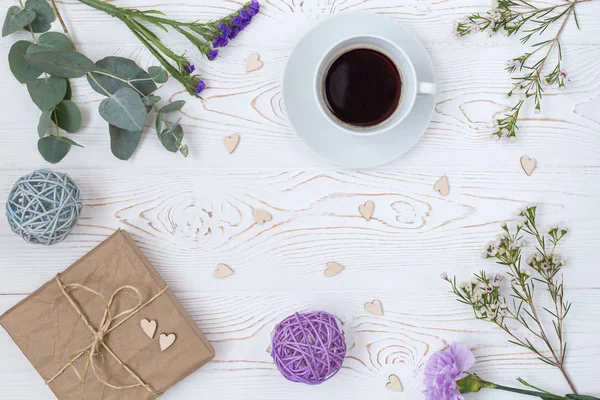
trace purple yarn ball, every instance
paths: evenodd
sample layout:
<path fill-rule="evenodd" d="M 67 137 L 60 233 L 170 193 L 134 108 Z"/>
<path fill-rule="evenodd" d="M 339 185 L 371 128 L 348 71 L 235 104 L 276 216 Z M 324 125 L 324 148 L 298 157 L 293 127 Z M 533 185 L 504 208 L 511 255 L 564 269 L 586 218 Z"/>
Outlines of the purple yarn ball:
<path fill-rule="evenodd" d="M 272 356 L 276 366 L 285 378 L 291 381 L 313 385 L 320 384 L 334 376 L 341 368 L 346 352 L 346 342 L 334 316 L 324 311 L 306 313 L 295 313 L 284 320 L 276 326 L 272 339 Z"/>

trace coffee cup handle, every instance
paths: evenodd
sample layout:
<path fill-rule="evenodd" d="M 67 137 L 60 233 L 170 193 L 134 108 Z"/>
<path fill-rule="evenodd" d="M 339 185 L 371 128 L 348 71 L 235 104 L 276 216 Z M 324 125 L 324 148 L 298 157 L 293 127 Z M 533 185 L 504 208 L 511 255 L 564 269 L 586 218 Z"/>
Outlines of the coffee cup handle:
<path fill-rule="evenodd" d="M 421 94 L 435 94 L 437 90 L 437 87 L 435 83 L 425 82 L 419 82 L 418 85 L 418 93 Z"/>

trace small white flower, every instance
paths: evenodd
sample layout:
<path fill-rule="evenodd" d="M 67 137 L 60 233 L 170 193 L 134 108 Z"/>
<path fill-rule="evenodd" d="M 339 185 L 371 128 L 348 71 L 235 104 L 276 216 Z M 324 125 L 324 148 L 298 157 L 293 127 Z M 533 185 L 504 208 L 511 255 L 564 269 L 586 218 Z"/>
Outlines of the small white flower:
<path fill-rule="evenodd" d="M 561 228 L 561 231 L 563 235 L 567 233 L 568 232 L 568 228 Z"/>
<path fill-rule="evenodd" d="M 523 101 L 527 99 L 527 95 L 524 93 L 523 92 L 520 96 L 520 100 L 521 100 Z"/>
<path fill-rule="evenodd" d="M 501 311 L 502 310 L 506 310 L 508 307 L 506 303 L 502 303 L 500 306 Z"/>
<path fill-rule="evenodd" d="M 471 279 L 471 284 L 474 285 L 476 285 L 478 283 L 478 279 L 474 277 Z"/>
<path fill-rule="evenodd" d="M 482 252 L 481 254 L 481 258 L 483 259 L 487 259 L 489 256 L 488 252 Z"/>
<path fill-rule="evenodd" d="M 541 113 L 541 109 L 536 107 L 534 111 L 535 114 L 539 114 Z"/>
<path fill-rule="evenodd" d="M 553 227 L 552 225 L 548 231 L 549 235 L 550 234 L 554 231 L 557 231 L 558 230 L 558 226 L 557 225 L 553 225 Z"/>
<path fill-rule="evenodd" d="M 505 229 L 507 226 L 507 222 L 505 221 L 501 221 L 500 224 L 501 228 Z"/>
<path fill-rule="evenodd" d="M 453 36 L 455 39 L 459 39 L 460 38 L 460 34 L 456 31 L 454 33 L 453 31 Z"/>
<path fill-rule="evenodd" d="M 564 84 L 560 84 L 562 85 L 559 85 L 558 90 L 560 91 L 564 91 L 566 88 Z"/>
<path fill-rule="evenodd" d="M 490 307 L 492 311 L 495 311 L 498 307 L 498 305 L 494 303 L 495 304 L 491 304 Z"/>
<path fill-rule="evenodd" d="M 555 264 L 559 264 L 560 262 L 560 257 L 556 255 L 553 255 L 552 258 L 552 262 Z"/>
<path fill-rule="evenodd" d="M 510 132 L 509 131 L 508 129 L 504 128 L 503 130 L 502 128 L 501 134 L 504 136 L 508 136 Z"/>
<path fill-rule="evenodd" d="M 509 141 L 511 142 L 515 142 L 516 138 L 517 137 L 513 135 L 509 137 Z"/>
<path fill-rule="evenodd" d="M 522 228 L 524 225 L 524 221 L 520 220 L 519 220 L 516 225 L 518 229 L 519 228 Z"/>
<path fill-rule="evenodd" d="M 509 35 L 509 31 L 503 27 L 503 29 L 502 27 L 499 31 L 503 36 L 507 36 Z"/>
<path fill-rule="evenodd" d="M 525 272 L 525 274 L 529 277 L 533 276 L 534 274 L 533 270 L 531 269 L 527 269 Z"/>
<path fill-rule="evenodd" d="M 563 258 L 561 258 L 559 265 L 561 266 L 565 266 L 567 263 L 565 259 Z"/>
<path fill-rule="evenodd" d="M 499 136 L 495 133 L 491 135 L 490 139 L 494 141 L 498 141 L 500 138 L 500 136 Z"/>
<path fill-rule="evenodd" d="M 504 275 L 497 273 L 495 276 L 495 281 L 496 281 L 500 282 L 504 280 Z"/>
<path fill-rule="evenodd" d="M 528 259 L 527 257 L 526 264 L 529 265 L 533 265 L 533 261 L 534 261 L 532 256 L 531 255 Z"/>
<path fill-rule="evenodd" d="M 446 280 L 448 277 L 447 273 L 445 272 L 444 272 L 440 274 L 441 279 Z"/>
<path fill-rule="evenodd" d="M 499 6 L 499 1 L 497 0 L 492 0 L 492 9 L 497 9 Z"/>
<path fill-rule="evenodd" d="M 542 255 L 538 253 L 538 254 L 535 255 L 535 261 L 538 262 L 538 263 L 543 261 L 543 259 Z"/>
<path fill-rule="evenodd" d="M 460 288 L 462 289 L 466 289 L 468 287 L 468 283 L 467 282 L 463 282 L 460 284 Z"/>
<path fill-rule="evenodd" d="M 501 13 L 495 8 L 487 12 L 490 18 L 491 19 L 495 21 L 500 20 L 501 18 Z"/>
<path fill-rule="evenodd" d="M 505 309 L 504 309 L 500 311 L 500 315 L 505 316 L 509 315 L 508 314 L 507 310 Z"/>

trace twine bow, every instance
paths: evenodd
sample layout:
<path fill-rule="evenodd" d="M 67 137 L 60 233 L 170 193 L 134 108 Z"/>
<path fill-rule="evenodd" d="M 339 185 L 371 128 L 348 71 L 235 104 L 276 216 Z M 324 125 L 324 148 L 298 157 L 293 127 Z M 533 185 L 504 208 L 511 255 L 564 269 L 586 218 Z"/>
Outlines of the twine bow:
<path fill-rule="evenodd" d="M 49 384 L 71 366 L 82 383 L 84 384 L 90 369 L 98 381 L 113 389 L 120 390 L 143 387 L 155 398 L 162 395 L 143 381 L 140 377 L 118 358 L 116 354 L 104 343 L 107 335 L 162 295 L 167 291 L 168 285 L 149 300 L 142 304 L 142 295 L 139 289 L 130 285 L 121 286 L 113 293 L 108 302 L 102 294 L 88 287 L 76 283 L 64 285 L 60 279 L 60 274 L 56 274 L 55 279 L 61 291 L 92 333 L 92 340 L 90 344 L 73 355 L 68 363 L 45 383 Z M 99 352 L 102 347 L 138 382 L 136 384 L 119 386 L 110 383 L 100 376 L 94 361 L 95 357 L 101 356 Z M 84 290 L 101 298 L 104 303 L 104 313 L 98 330 L 93 326 L 68 291 L 71 288 Z M 125 291 L 131 291 L 137 300 L 136 305 L 113 316 L 111 307 L 117 295 Z M 86 360 L 83 376 L 79 373 L 73 364 L 85 354 Z"/>

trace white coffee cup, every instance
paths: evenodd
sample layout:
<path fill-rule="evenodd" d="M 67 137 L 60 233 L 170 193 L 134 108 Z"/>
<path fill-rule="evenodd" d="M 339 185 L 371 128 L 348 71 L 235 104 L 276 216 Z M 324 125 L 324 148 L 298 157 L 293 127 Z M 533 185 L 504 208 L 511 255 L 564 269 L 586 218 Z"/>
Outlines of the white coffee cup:
<path fill-rule="evenodd" d="M 340 41 L 331 47 L 321 58 L 316 72 L 314 89 L 315 97 L 321 111 L 331 123 L 341 128 L 350 134 L 364 136 L 380 134 L 394 128 L 404 120 L 412 110 L 418 95 L 436 95 L 436 83 L 418 81 L 414 64 L 404 50 L 397 45 L 379 36 L 361 36 L 359 37 L 351 37 Z M 397 108 L 386 120 L 371 126 L 360 126 L 352 125 L 337 118 L 329 108 L 325 99 L 325 77 L 330 67 L 337 58 L 349 51 L 362 48 L 375 50 L 383 54 L 393 61 L 401 76 L 401 96 Z"/>

